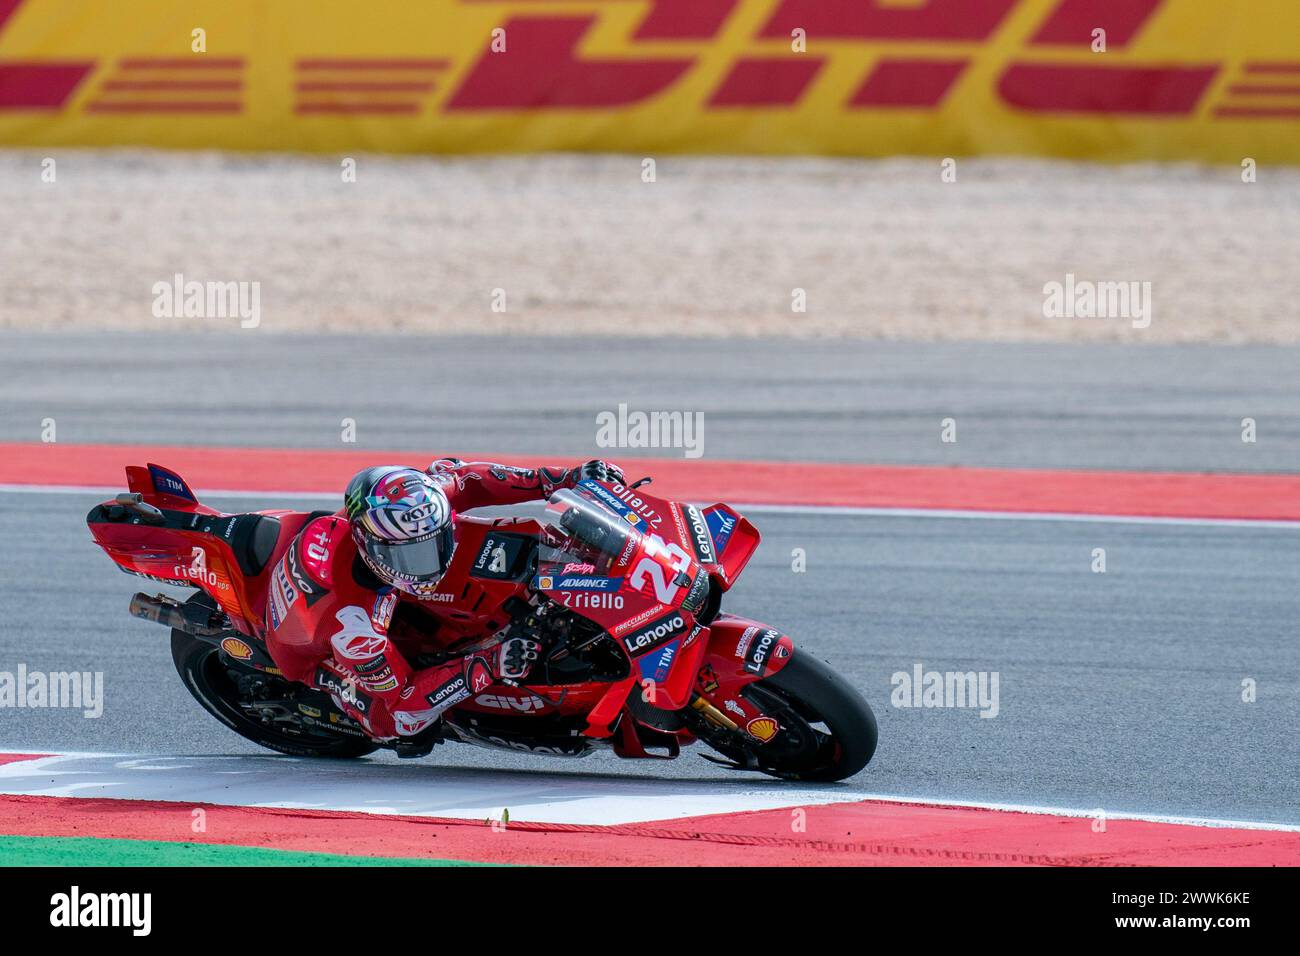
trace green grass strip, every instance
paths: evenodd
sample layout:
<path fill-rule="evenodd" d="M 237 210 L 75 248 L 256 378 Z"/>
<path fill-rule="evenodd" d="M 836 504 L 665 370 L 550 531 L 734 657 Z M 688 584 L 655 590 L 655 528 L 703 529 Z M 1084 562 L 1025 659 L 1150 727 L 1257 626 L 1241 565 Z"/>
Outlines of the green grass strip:
<path fill-rule="evenodd" d="M 357 856 L 280 850 L 260 847 L 142 840 L 56 837 L 0 836 L 0 866 L 284 866 L 481 866 L 486 864 L 442 859 Z"/>

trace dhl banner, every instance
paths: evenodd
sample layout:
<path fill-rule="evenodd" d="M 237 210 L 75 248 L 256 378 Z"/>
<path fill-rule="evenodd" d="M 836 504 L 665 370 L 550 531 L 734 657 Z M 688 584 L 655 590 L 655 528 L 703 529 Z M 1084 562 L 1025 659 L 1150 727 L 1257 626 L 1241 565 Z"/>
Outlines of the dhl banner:
<path fill-rule="evenodd" d="M 1025 154 L 1131 160 L 1300 162 L 1300 0 L 365 0 L 0 0 L 0 144 L 41 147 L 118 145 L 249 150 L 439 152 L 538 151 L 822 153 L 855 156 Z"/>

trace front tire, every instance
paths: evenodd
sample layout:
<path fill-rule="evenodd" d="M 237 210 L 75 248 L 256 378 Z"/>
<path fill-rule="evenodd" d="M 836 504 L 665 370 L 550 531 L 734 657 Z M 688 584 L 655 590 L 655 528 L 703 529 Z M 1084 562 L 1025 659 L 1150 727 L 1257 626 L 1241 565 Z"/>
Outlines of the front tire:
<path fill-rule="evenodd" d="M 853 776 L 867 766 L 874 755 L 878 739 L 878 726 L 871 707 L 845 678 L 823 661 L 807 654 L 796 653 L 782 669 L 758 686 L 773 690 L 785 697 L 800 716 L 811 723 L 823 723 L 830 731 L 830 741 L 823 741 L 822 757 L 774 771 L 777 775 L 799 780 L 837 781 Z"/>
<path fill-rule="evenodd" d="M 740 693 L 779 723 L 782 729 L 769 743 L 760 743 L 743 733 L 725 731 L 708 724 L 696 723 L 696 736 L 735 762 L 738 768 L 757 770 L 779 778 L 804 781 L 833 782 L 853 776 L 870 763 L 876 748 L 879 729 L 870 706 L 850 683 L 822 660 L 797 651 L 780 671 L 748 686 Z"/>
<path fill-rule="evenodd" d="M 174 628 L 171 635 L 171 651 L 176 670 L 192 696 L 211 714 L 232 730 L 260 746 L 291 756 L 341 758 L 363 757 L 379 748 L 367 739 L 313 729 L 287 722 L 276 728 L 253 718 L 241 703 L 248 700 L 239 687 L 240 676 L 264 677 L 266 681 L 275 682 L 274 689 L 283 692 L 287 701 L 294 702 L 299 694 L 299 686 L 275 675 L 267 675 L 223 661 L 219 648 Z"/>

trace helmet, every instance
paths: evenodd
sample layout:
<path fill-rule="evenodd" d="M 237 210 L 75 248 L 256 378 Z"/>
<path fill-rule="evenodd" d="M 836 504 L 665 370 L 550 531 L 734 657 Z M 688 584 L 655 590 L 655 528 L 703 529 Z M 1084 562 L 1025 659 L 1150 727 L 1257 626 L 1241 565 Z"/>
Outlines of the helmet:
<path fill-rule="evenodd" d="M 425 472 L 402 466 L 378 466 L 363 470 L 351 479 L 345 492 L 345 508 L 350 521 L 352 535 L 363 561 L 380 579 L 400 590 L 419 596 L 433 591 L 450 562 L 455 546 L 453 514 L 450 503 L 439 485 Z"/>

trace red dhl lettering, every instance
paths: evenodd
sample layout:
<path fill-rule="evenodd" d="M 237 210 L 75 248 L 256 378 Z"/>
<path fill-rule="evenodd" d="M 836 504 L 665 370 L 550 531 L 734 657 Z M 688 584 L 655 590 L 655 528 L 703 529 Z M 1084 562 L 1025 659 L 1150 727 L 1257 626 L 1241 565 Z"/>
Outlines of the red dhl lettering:
<path fill-rule="evenodd" d="M 250 35 L 241 28 L 262 6 L 250 0 L 230 0 L 212 14 L 224 37 L 245 36 L 243 48 L 194 56 L 166 29 L 157 0 L 117 0 L 111 17 L 97 4 L 73 9 L 58 0 L 0 0 L 0 134 L 16 146 L 49 141 L 90 145 L 131 143 L 329 150 L 357 140 L 356 115 L 379 117 L 363 137 L 373 149 L 480 149 L 486 134 L 499 148 L 627 148 L 664 141 L 677 150 L 731 148 L 786 152 L 934 152 L 970 142 L 972 151 L 1036 151 L 1068 155 L 1113 144 L 1156 157 L 1233 156 L 1260 122 L 1282 155 L 1300 163 L 1300 130 L 1277 122 L 1300 118 L 1300 98 L 1261 88 L 1260 77 L 1293 81 L 1300 72 L 1300 60 L 1284 40 L 1300 30 L 1300 14 L 1291 2 L 1264 0 L 1244 30 L 1223 33 L 1215 0 L 712 0 L 432 0 L 415 10 L 399 0 L 376 0 L 363 19 L 344 6 L 322 12 L 289 42 L 273 27 Z M 1160 120 L 1141 127 L 1100 126 L 1083 140 L 1046 122 L 1061 116 L 1104 123 L 1110 117 Z M 292 3 L 270 7 L 271 20 L 288 23 L 295 14 Z M 508 52 L 493 52 L 491 32 L 504 27 Z M 1105 30 L 1105 56 L 1090 50 L 1098 28 Z M 803 53 L 790 47 L 796 30 L 807 42 Z M 590 117 L 612 115 L 619 121 L 593 127 Z M 922 128 L 912 121 L 928 111 L 939 115 Z M 81 18 L 81 30 L 62 29 L 70 18 Z M 1218 130 L 1245 131 L 1233 143 Z"/>

